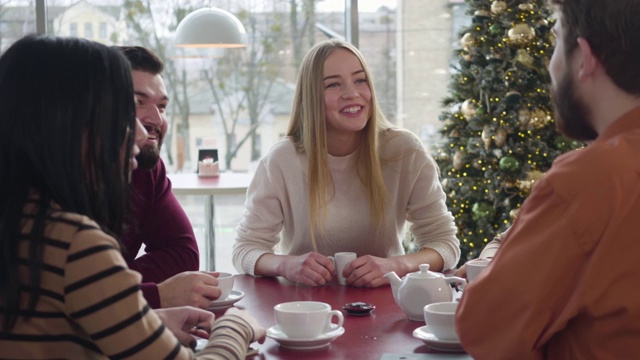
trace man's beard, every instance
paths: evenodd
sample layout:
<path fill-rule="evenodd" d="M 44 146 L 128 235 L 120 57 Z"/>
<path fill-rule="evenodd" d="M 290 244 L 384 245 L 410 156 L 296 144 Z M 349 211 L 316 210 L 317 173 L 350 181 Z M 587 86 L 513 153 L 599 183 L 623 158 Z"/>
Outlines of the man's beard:
<path fill-rule="evenodd" d="M 135 157 L 138 162 L 138 169 L 149 170 L 153 168 L 157 163 L 160 157 L 160 148 L 155 146 L 149 145 L 144 146 L 140 149 L 140 153 Z"/>
<path fill-rule="evenodd" d="M 561 78 L 556 89 L 552 94 L 552 99 L 554 104 L 556 125 L 558 131 L 567 137 L 579 141 L 588 141 L 596 139 L 598 135 L 592 124 L 592 115 L 588 106 L 577 96 L 574 81 L 569 68 L 567 68 L 564 74 Z"/>

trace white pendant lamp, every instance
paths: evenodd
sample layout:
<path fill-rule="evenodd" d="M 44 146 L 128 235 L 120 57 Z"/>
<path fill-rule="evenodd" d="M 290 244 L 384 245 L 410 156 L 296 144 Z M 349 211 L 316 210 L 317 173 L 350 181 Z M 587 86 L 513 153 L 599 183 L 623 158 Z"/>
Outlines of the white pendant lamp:
<path fill-rule="evenodd" d="M 231 48 L 246 47 L 247 43 L 247 35 L 244 27 L 240 21 L 232 14 L 224 10 L 216 8 L 203 8 L 195 11 L 187 15 L 178 25 L 174 41 L 177 47 L 196 48 Z"/>

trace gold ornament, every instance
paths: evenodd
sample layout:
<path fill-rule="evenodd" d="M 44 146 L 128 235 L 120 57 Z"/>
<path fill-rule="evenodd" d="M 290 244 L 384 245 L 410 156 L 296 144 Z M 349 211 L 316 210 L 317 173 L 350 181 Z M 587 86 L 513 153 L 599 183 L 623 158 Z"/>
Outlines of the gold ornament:
<path fill-rule="evenodd" d="M 532 129 L 540 129 L 546 126 L 548 122 L 549 122 L 551 118 L 550 117 L 544 110 L 538 108 L 532 111 L 531 112 L 531 116 L 530 120 L 528 124 L 528 127 Z"/>
<path fill-rule="evenodd" d="M 501 183 L 501 187 L 505 189 L 511 189 L 516 187 L 517 185 L 515 182 L 507 180 L 505 180 Z"/>
<path fill-rule="evenodd" d="M 471 33 L 465 33 L 461 39 L 460 42 L 462 49 L 468 52 L 470 52 L 471 48 L 476 46 L 476 40 Z"/>
<path fill-rule="evenodd" d="M 519 210 L 519 209 L 512 209 L 509 214 L 509 215 L 512 220 L 512 223 L 516 218 L 518 214 Z"/>
<path fill-rule="evenodd" d="M 476 116 L 477 112 L 477 110 L 475 105 L 469 98 L 462 103 L 461 108 L 461 112 L 463 115 L 467 120 L 472 118 Z"/>
<path fill-rule="evenodd" d="M 527 173 L 527 179 L 525 180 L 519 180 L 518 182 L 518 186 L 520 190 L 526 193 L 530 193 L 535 187 L 539 180 L 546 174 L 537 170 L 534 170 Z"/>
<path fill-rule="evenodd" d="M 464 164 L 464 153 L 461 151 L 459 151 L 455 153 L 453 159 L 453 165 L 454 169 L 459 170 L 460 170 L 463 168 Z"/>
<path fill-rule="evenodd" d="M 466 61 L 471 61 L 473 58 L 472 54 L 466 51 L 462 51 L 464 52 L 461 52 L 461 57 Z"/>
<path fill-rule="evenodd" d="M 521 23 L 516 25 L 508 31 L 508 39 L 510 44 L 517 46 L 521 46 L 526 45 L 534 39 L 536 34 L 534 29 L 525 23 Z"/>
<path fill-rule="evenodd" d="M 526 108 L 522 108 L 518 110 L 518 119 L 520 123 L 522 126 L 526 126 L 529 122 L 531 118 L 531 112 Z"/>
<path fill-rule="evenodd" d="M 549 24 L 547 20 L 545 19 L 541 19 L 536 22 L 536 27 L 548 28 L 549 26 Z"/>
<path fill-rule="evenodd" d="M 502 62 L 503 58 L 501 54 L 500 53 L 492 52 L 492 53 L 486 56 L 487 60 L 494 63 Z"/>
<path fill-rule="evenodd" d="M 543 177 L 545 173 L 542 172 L 537 170 L 534 170 L 527 173 L 527 180 L 531 181 L 532 183 L 532 188 L 534 188 L 538 181 Z"/>
<path fill-rule="evenodd" d="M 473 167 L 479 170 L 481 170 L 483 166 L 482 165 L 482 159 L 480 158 L 478 158 L 473 160 L 472 165 Z"/>
<path fill-rule="evenodd" d="M 480 10 L 476 10 L 474 13 L 474 18 L 476 18 L 479 20 L 488 19 L 492 16 L 490 14 L 487 10 L 481 9 Z"/>
<path fill-rule="evenodd" d="M 489 150 L 491 142 L 491 136 L 492 138 L 490 126 L 489 125 L 485 125 L 481 134 L 481 138 L 484 144 L 485 150 Z"/>
<path fill-rule="evenodd" d="M 522 94 L 517 91 L 513 90 L 509 90 L 505 95 L 505 98 L 506 102 L 510 105 L 517 105 L 520 101 L 522 98 Z"/>
<path fill-rule="evenodd" d="M 460 136 L 461 135 L 459 130 L 458 129 L 454 129 L 449 135 L 450 138 L 459 138 Z"/>
<path fill-rule="evenodd" d="M 521 192 L 522 192 L 525 194 L 529 194 L 531 191 L 533 185 L 533 181 L 527 180 L 518 180 L 517 183 L 517 185 Z"/>
<path fill-rule="evenodd" d="M 491 12 L 496 15 L 498 15 L 504 12 L 507 8 L 507 3 L 499 0 L 500 1 L 494 1 L 491 6 Z"/>
<path fill-rule="evenodd" d="M 518 5 L 518 8 L 523 11 L 535 11 L 535 6 L 532 4 L 527 3 L 523 3 L 523 4 Z"/>
<path fill-rule="evenodd" d="M 494 141 L 496 145 L 496 146 L 501 147 L 504 145 L 505 145 L 507 137 L 507 131 L 503 128 L 499 128 L 494 137 Z"/>
<path fill-rule="evenodd" d="M 524 49 L 518 49 L 516 53 L 516 61 L 529 68 L 534 68 L 533 65 L 534 60 L 532 56 L 530 56 L 528 52 Z"/>

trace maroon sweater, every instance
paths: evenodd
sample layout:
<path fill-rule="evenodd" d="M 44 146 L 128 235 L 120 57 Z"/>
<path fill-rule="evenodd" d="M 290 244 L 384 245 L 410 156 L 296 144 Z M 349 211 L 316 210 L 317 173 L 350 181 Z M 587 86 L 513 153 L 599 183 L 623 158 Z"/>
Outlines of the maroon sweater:
<path fill-rule="evenodd" d="M 147 302 L 154 308 L 161 307 L 157 284 L 176 274 L 186 271 L 199 271 L 199 254 L 197 244 L 191 223 L 171 189 L 171 183 L 166 174 L 164 162 L 160 159 L 158 163 L 152 170 L 144 170 L 136 169 L 132 174 L 131 190 L 132 208 L 133 215 L 129 227 L 122 237 L 123 255 L 129 267 L 142 275 L 142 290 Z M 135 258 L 144 243 L 145 252 L 141 257 Z"/>

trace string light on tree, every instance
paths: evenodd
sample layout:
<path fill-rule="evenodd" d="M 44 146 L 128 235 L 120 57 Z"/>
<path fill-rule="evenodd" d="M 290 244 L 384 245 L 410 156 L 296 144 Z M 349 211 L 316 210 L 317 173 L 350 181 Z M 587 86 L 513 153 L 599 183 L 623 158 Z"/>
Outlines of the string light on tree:
<path fill-rule="evenodd" d="M 467 0 L 467 12 L 472 18 L 472 23 L 462 31 L 459 41 L 460 49 L 453 53 L 459 59 L 449 84 L 450 94 L 444 101 L 441 135 L 445 138 L 436 158 L 443 175 L 443 188 L 448 197 L 447 204 L 455 219 L 463 255 L 461 262 L 477 256 L 487 242 L 510 225 L 522 204 L 542 174 L 547 171 L 556 157 L 562 153 L 584 145 L 565 139 L 556 132 L 548 82 L 549 76 L 547 68 L 555 40 L 552 32 L 553 20 L 546 0 Z"/>

